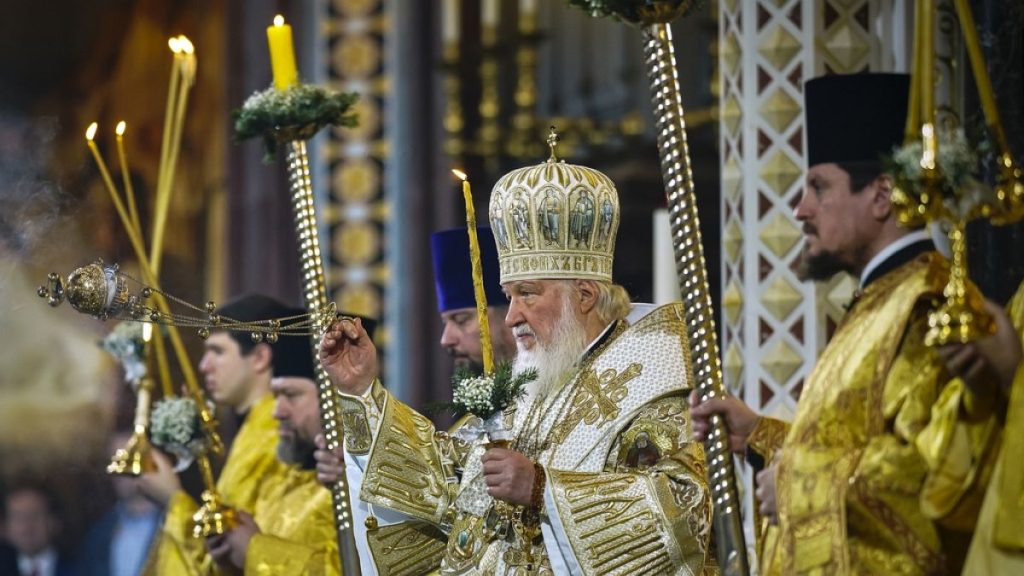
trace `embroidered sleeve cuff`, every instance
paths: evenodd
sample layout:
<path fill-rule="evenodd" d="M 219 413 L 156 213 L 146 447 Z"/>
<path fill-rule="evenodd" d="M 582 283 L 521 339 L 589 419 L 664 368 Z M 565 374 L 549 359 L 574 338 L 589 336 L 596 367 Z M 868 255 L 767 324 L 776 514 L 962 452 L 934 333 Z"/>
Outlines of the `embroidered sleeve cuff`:
<path fill-rule="evenodd" d="M 769 417 L 761 416 L 758 420 L 753 430 L 747 439 L 747 457 L 753 466 L 752 454 L 763 459 L 762 466 L 770 463 L 776 451 L 781 448 L 789 429 L 789 423 Z"/>
<path fill-rule="evenodd" d="M 345 431 L 346 450 L 352 454 L 366 454 L 370 449 L 373 436 L 376 430 L 387 394 L 379 380 L 375 379 L 366 393 L 360 396 L 356 396 L 340 393 L 338 394 Z"/>

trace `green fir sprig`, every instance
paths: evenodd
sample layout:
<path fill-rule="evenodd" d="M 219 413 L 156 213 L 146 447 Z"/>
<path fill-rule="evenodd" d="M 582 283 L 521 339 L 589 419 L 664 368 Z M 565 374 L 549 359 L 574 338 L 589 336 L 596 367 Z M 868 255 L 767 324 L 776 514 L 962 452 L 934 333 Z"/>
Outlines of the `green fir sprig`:
<path fill-rule="evenodd" d="M 465 368 L 458 368 L 452 377 L 453 391 L 453 401 L 436 405 L 436 409 L 450 411 L 453 417 L 457 419 L 467 414 L 486 420 L 515 404 L 526 392 L 526 385 L 538 377 L 536 369 L 527 370 L 518 374 L 513 374 L 511 362 L 503 362 L 496 366 L 493 375 L 478 375 Z"/>
<path fill-rule="evenodd" d="M 357 125 L 357 116 L 351 109 L 358 99 L 358 95 L 354 93 L 333 91 L 320 86 L 308 84 L 297 84 L 282 91 L 272 87 L 255 93 L 246 100 L 241 109 L 236 110 L 233 115 L 236 141 L 241 141 L 260 136 L 265 144 L 265 160 L 273 160 L 278 142 L 310 138 L 326 125 L 352 127 Z"/>

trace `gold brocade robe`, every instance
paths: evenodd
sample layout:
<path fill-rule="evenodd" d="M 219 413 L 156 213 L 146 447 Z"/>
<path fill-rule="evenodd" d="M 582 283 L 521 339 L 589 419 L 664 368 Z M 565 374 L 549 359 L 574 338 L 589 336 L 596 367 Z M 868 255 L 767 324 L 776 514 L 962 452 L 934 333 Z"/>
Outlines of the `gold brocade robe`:
<path fill-rule="evenodd" d="M 288 468 L 277 459 L 278 427 L 273 415 L 274 399 L 269 393 L 253 406 L 234 439 L 224 466 L 217 481 L 217 488 L 224 504 L 240 510 L 253 511 L 260 493 L 282 478 Z M 159 576 L 204 575 L 214 572 L 214 565 L 206 550 L 203 540 L 192 537 L 192 516 L 198 509 L 197 502 L 180 490 L 169 500 L 163 526 L 153 553 L 152 568 Z"/>
<path fill-rule="evenodd" d="M 764 574 L 920 574 L 957 573 L 975 520 L 998 429 L 995 417 L 966 420 L 959 418 L 963 385 L 957 380 L 950 382 L 934 349 L 924 346 L 928 311 L 933 297 L 940 297 L 947 275 L 945 261 L 936 253 L 927 253 L 868 284 L 861 298 L 844 319 L 805 384 L 792 426 L 762 417 L 747 444 L 769 462 L 784 436 L 776 480 L 776 502 L 780 526 L 768 534 L 762 564 Z"/>
<path fill-rule="evenodd" d="M 287 576 L 301 574 L 311 576 L 337 576 L 341 574 L 330 492 L 316 481 L 316 471 L 289 468 L 281 480 L 270 484 L 269 489 L 262 492 L 255 505 L 254 520 L 260 530 L 250 541 L 246 557 L 244 573 L 265 576 Z"/>
<path fill-rule="evenodd" d="M 967 575 L 984 574 L 1024 574 L 1024 363 L 1018 369 L 1010 393 L 1010 402 L 1006 416 L 1002 447 L 992 481 L 986 494 L 975 535 L 971 545 L 963 573 Z M 1017 332 L 1024 338 L 1024 283 L 1006 308 Z"/>
<path fill-rule="evenodd" d="M 516 437 L 511 446 L 545 467 L 547 484 L 542 520 L 544 532 L 529 539 L 521 524 L 503 524 L 480 476 L 482 446 L 468 446 L 434 430 L 430 422 L 393 398 L 375 382 L 371 410 L 380 411 L 359 496 L 364 502 L 396 510 L 435 525 L 448 534 L 441 574 L 552 574 L 550 546 L 557 542 L 559 558 L 570 558 L 587 575 L 642 574 L 702 574 L 710 535 L 711 507 L 702 446 L 693 441 L 687 396 L 691 374 L 682 305 L 669 305 L 612 325 L 608 334 L 585 356 L 575 374 L 562 387 L 534 405 L 522 405 L 505 415 Z M 356 444 L 369 445 L 368 439 L 352 439 Z"/>

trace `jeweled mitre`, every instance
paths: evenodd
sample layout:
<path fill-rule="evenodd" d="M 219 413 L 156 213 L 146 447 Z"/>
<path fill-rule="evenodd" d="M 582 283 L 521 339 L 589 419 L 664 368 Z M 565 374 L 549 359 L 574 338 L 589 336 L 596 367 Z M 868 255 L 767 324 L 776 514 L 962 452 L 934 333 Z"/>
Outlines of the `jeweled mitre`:
<path fill-rule="evenodd" d="M 614 245 L 620 218 L 618 195 L 612 180 L 597 170 L 557 160 L 553 157 L 540 165 L 517 169 L 500 178 L 492 190 L 489 207 L 489 216 L 498 251 L 501 283 L 530 279 L 573 278 L 611 281 Z"/>

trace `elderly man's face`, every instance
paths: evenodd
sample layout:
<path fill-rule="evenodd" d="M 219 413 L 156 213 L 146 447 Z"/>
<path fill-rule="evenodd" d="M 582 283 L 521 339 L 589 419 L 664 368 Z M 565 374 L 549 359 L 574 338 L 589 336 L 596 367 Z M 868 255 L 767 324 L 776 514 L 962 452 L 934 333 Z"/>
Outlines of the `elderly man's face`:
<path fill-rule="evenodd" d="M 286 463 L 304 465 L 310 463 L 315 449 L 314 439 L 321 430 L 317 390 L 313 380 L 301 377 L 278 377 L 271 380 L 271 391 L 275 398 L 274 417 L 279 423 L 279 437 L 278 454 L 279 458 Z"/>
<path fill-rule="evenodd" d="M 548 347 L 552 342 L 552 337 L 563 314 L 565 284 L 556 280 L 523 280 L 503 284 L 503 288 L 509 299 L 509 307 L 505 320 L 506 325 L 511 328 L 519 351 L 532 351 L 535 346 Z"/>
<path fill-rule="evenodd" d="M 584 318 L 581 312 L 580 299 L 571 282 L 556 280 L 531 280 L 506 283 L 503 287 L 510 301 L 506 322 L 516 339 L 517 350 L 513 370 L 517 374 L 534 369 L 538 377 L 527 385 L 527 398 L 544 397 L 560 387 L 585 350 L 589 340 L 584 325 Z"/>
<path fill-rule="evenodd" d="M 795 210 L 795 218 L 801 222 L 805 243 L 803 257 L 804 276 L 814 280 L 824 280 L 841 271 L 854 271 L 858 265 L 862 265 L 866 248 L 877 224 L 871 213 L 872 196 L 867 189 L 859 191 L 851 190 L 849 174 L 833 162 L 813 166 L 809 169 L 804 193 Z"/>

